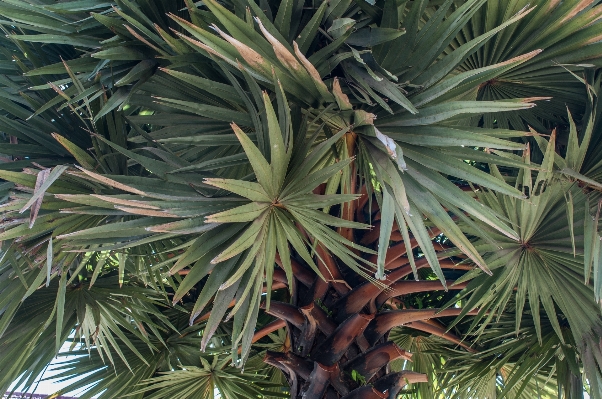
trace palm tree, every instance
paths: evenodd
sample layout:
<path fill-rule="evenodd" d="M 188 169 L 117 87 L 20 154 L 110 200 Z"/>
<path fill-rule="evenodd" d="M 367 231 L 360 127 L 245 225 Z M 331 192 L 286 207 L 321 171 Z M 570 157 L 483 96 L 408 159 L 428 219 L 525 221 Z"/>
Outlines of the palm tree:
<path fill-rule="evenodd" d="M 0 108 L 3 193 L 0 277 L 0 392 L 14 383 L 31 387 L 65 343 L 72 342 L 70 354 L 78 356 L 61 363 L 62 378 L 79 378 L 66 391 L 92 385 L 82 397 L 212 398 L 216 388 L 224 398 L 277 397 L 307 398 L 484 397 L 535 397 L 570 396 L 589 388 L 592 399 L 601 397 L 599 234 L 599 162 L 597 116 L 600 8 L 589 1 L 538 1 L 535 8 L 512 2 L 413 0 L 304 2 L 255 1 L 42 1 L 10 0 L 0 4 L 3 25 Z M 553 96 L 584 119 L 578 125 L 547 100 Z M 552 127 L 567 130 L 564 148 L 554 132 L 548 140 L 539 134 Z M 511 88 L 499 96 L 490 88 L 508 80 Z M 531 162 L 531 149 L 541 147 L 541 163 Z"/>

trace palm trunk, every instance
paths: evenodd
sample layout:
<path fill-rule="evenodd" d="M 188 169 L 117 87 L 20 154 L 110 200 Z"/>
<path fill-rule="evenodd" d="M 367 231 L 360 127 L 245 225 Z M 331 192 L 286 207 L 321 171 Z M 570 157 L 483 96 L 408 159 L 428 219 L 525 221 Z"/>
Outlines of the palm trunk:
<path fill-rule="evenodd" d="M 380 295 L 380 291 L 366 294 L 366 286 L 361 284 L 342 295 L 330 282 L 316 278 L 312 284 L 306 285 L 297 280 L 298 288 L 292 304 L 272 302 L 268 312 L 286 323 L 290 341 L 288 352 L 267 352 L 265 362 L 282 370 L 287 377 L 290 386 L 291 398 L 317 399 L 322 398 L 366 399 L 377 398 L 394 398 L 407 383 L 426 382 L 426 375 L 410 372 L 391 372 L 388 366 L 395 359 L 411 360 L 412 355 L 387 339 L 388 332 L 396 326 L 405 325 L 438 335 L 460 344 L 460 340 L 437 325 L 425 322 L 431 318 L 458 315 L 462 309 L 447 309 L 437 314 L 437 309 L 419 310 L 408 309 L 383 311 L 371 310 L 370 304 Z M 434 282 L 404 281 L 407 293 L 441 288 L 441 284 L 434 288 Z M 361 311 L 348 313 L 347 309 L 353 309 L 360 306 Z M 401 288 L 396 288 L 396 295 L 400 293 Z"/>
<path fill-rule="evenodd" d="M 387 310 L 382 307 L 393 298 L 409 294 L 444 289 L 439 281 L 424 281 L 404 280 L 412 271 L 407 260 L 396 245 L 390 248 L 389 272 L 385 284 L 391 288 L 386 291 L 370 282 L 364 281 L 351 286 L 349 282 L 357 278 L 351 270 L 346 276 L 344 271 L 322 246 L 316 248 L 319 269 L 328 281 L 323 280 L 297 261 L 292 261 L 295 278 L 291 304 L 272 301 L 268 312 L 286 325 L 290 344 L 286 352 L 267 352 L 264 362 L 280 369 L 286 376 L 290 385 L 291 399 L 343 398 L 348 399 L 394 398 L 407 383 L 427 382 L 426 376 L 408 371 L 392 372 L 388 364 L 397 359 L 411 360 L 412 355 L 388 340 L 388 333 L 392 328 L 403 325 L 439 336 L 470 350 L 459 338 L 447 332 L 445 328 L 430 319 L 458 315 L 462 309 L 452 308 L 438 312 L 438 309 L 413 309 Z M 445 268 L 457 268 L 452 262 L 441 261 L 441 266 Z M 452 287 L 453 281 L 448 281 L 449 289 L 462 289 L 466 284 L 459 284 Z M 428 267 L 426 261 L 418 261 L 417 268 Z"/>
<path fill-rule="evenodd" d="M 392 372 L 388 364 L 397 359 L 411 360 L 412 355 L 387 339 L 391 328 L 403 325 L 437 335 L 468 349 L 459 338 L 449 333 L 440 325 L 428 322 L 430 318 L 459 315 L 461 308 L 446 309 L 439 313 L 437 309 L 419 310 L 408 309 L 396 310 L 383 310 L 383 305 L 395 297 L 416 293 L 444 289 L 439 281 L 410 281 L 403 279 L 412 273 L 406 253 L 407 247 L 402 241 L 388 249 L 385 265 L 389 272 L 384 284 L 391 289 L 385 290 L 369 281 L 358 281 L 359 276 L 347 268 L 339 266 L 335 258 L 321 245 L 316 246 L 317 266 L 325 280 L 295 260 L 291 259 L 295 279 L 291 303 L 272 302 L 267 312 L 286 324 L 289 344 L 286 352 L 267 352 L 264 361 L 282 371 L 289 380 L 291 399 L 379 399 L 383 398 L 394 399 L 407 383 L 428 382 L 425 375 L 408 371 Z M 344 204 L 341 209 L 342 219 L 364 221 L 364 209 L 367 204 L 366 189 L 361 189 L 363 195 L 360 200 Z M 366 245 L 376 245 L 379 229 L 378 220 L 374 228 L 357 237 L 358 232 L 348 228 L 341 228 L 337 231 L 347 239 Z M 352 133 L 345 136 L 348 156 L 355 155 L 357 136 Z M 348 188 L 355 194 L 357 187 L 354 171 Z M 441 268 L 457 268 L 453 262 L 441 261 Z M 395 225 L 391 240 L 402 240 Z M 465 284 L 452 285 L 452 280 L 446 285 L 452 289 L 463 289 Z M 415 263 L 418 268 L 429 267 L 424 259 Z M 412 239 L 411 248 L 418 244 Z M 432 230 L 433 237 L 440 232 Z M 261 331 L 255 337 L 265 336 Z M 372 220 L 380 218 L 374 213 Z"/>

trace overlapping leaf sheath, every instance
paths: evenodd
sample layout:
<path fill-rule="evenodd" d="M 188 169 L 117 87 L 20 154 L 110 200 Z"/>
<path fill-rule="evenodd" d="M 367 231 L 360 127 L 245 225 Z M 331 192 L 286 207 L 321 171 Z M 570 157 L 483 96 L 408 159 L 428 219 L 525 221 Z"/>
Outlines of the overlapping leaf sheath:
<path fill-rule="evenodd" d="M 289 383 L 292 398 L 395 398 L 408 383 L 428 382 L 426 375 L 409 371 L 392 371 L 391 364 L 396 360 L 411 361 L 413 355 L 387 339 L 391 329 L 404 325 L 435 334 L 468 350 L 473 350 L 452 334 L 429 324 L 429 320 L 441 317 L 448 319 L 462 312 L 461 308 L 441 309 L 410 309 L 398 306 L 400 300 L 376 304 L 377 299 L 388 292 L 387 288 L 359 278 L 336 257 L 319 245 L 317 249 L 318 266 L 325 279 L 317 275 L 312 279 L 294 277 L 292 282 L 296 288 L 289 303 L 272 301 L 266 313 L 286 322 L 288 340 L 285 352 L 267 352 L 263 361 L 283 371 Z M 389 261 L 398 261 L 398 265 L 390 266 L 388 270 L 386 284 L 397 287 L 393 296 L 402 298 L 413 293 L 443 290 L 443 285 L 437 281 L 417 281 L 408 278 L 412 273 L 409 258 L 391 247 Z M 366 200 L 356 212 L 374 216 L 378 209 L 368 207 Z M 295 270 L 293 276 L 302 275 L 311 269 L 295 260 Z M 363 230 L 353 230 L 353 237 L 360 240 L 367 235 Z M 464 285 L 454 285 L 454 281 L 449 281 L 449 289 L 453 291 L 462 289 Z M 458 267 L 450 260 L 442 266 L 453 269 Z M 422 267 L 427 263 L 419 262 Z"/>

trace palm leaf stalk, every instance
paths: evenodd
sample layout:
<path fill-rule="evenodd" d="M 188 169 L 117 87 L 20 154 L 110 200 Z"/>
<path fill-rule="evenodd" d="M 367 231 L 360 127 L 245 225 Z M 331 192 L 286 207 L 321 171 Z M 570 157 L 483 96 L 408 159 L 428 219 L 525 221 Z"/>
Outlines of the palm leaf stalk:
<path fill-rule="evenodd" d="M 545 42 L 469 70 L 463 63 L 509 29 L 540 15 L 537 8 L 511 9 L 468 41 L 463 36 L 489 2 L 482 0 L 351 2 L 288 2 L 142 1 L 34 3 L 12 0 L 0 5 L 6 37 L 2 39 L 3 69 L 0 123 L 6 138 L 1 150 L 8 155 L 0 170 L 5 196 L 0 237 L 3 241 L 0 335 L 0 351 L 27 349 L 17 362 L 0 361 L 0 385 L 5 391 L 16 378 L 29 387 L 74 329 L 86 348 L 97 347 L 86 369 L 95 370 L 88 395 L 211 397 L 213 382 L 225 397 L 279 394 L 250 373 L 236 380 L 229 362 L 240 368 L 270 334 L 285 325 L 284 350 L 266 352 L 265 361 L 286 373 L 292 397 L 395 397 L 407 381 L 424 381 L 425 376 L 388 367 L 389 360 L 411 356 L 389 340 L 390 330 L 402 325 L 442 338 L 461 352 L 473 350 L 464 337 L 479 338 L 510 301 L 508 291 L 495 298 L 482 292 L 502 271 L 490 248 L 502 246 L 524 251 L 529 220 L 516 221 L 509 209 L 522 207 L 535 197 L 527 176 L 537 171 L 536 183 L 551 182 L 549 153 L 541 166 L 513 154 L 528 147 L 519 140 L 539 134 L 490 126 L 473 127 L 467 118 L 500 113 L 526 115 L 559 90 L 489 100 L 465 97 L 483 85 L 539 59 L 542 75 L 562 70 L 540 55 L 552 44 Z M 590 335 L 587 346 L 576 348 L 591 380 L 600 369 L 594 340 L 600 312 L 590 306 L 589 285 L 581 283 L 581 298 L 589 307 L 569 321 L 575 341 Z M 578 32 L 578 22 L 589 21 L 584 34 L 590 35 L 598 8 L 543 1 L 554 12 L 572 11 L 562 21 Z M 126 311 L 113 308 L 97 296 L 75 294 L 94 291 L 101 281 L 111 285 L 110 293 L 122 299 Z M 34 328 L 21 312 L 41 299 Z M 106 359 L 117 371 L 113 385 L 105 393 Z M 546 297 L 546 316 L 560 340 L 559 323 Z M 433 297 L 427 308 L 403 303 L 410 297 Z M 183 355 L 193 347 L 215 352 L 216 358 Z M 64 377 L 77 375 L 72 369 L 85 362 L 80 358 L 65 363 Z M 571 61 L 582 62 L 578 50 L 568 45 L 562 51 Z M 533 305 L 535 336 L 542 340 L 541 318 Z M 567 317 L 572 304 L 564 296 L 559 313 Z M 540 191 L 555 204 L 562 196 Z M 459 315 L 473 321 L 466 324 L 448 318 Z M 596 60 L 599 54 L 593 45 L 587 59 Z M 580 73 L 584 66 L 571 66 L 569 73 Z M 460 308 L 454 290 L 463 289 Z M 529 278 L 522 275 L 509 292 Z M 566 182 L 557 192 L 572 192 Z M 156 371 L 169 373 L 147 381 Z M 243 390 L 244 380 L 254 381 L 248 390 Z M 185 331 L 181 314 L 191 326 Z M 178 317 L 162 306 L 172 306 Z"/>

